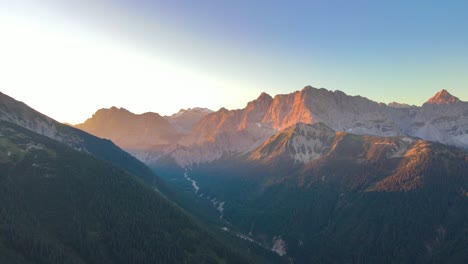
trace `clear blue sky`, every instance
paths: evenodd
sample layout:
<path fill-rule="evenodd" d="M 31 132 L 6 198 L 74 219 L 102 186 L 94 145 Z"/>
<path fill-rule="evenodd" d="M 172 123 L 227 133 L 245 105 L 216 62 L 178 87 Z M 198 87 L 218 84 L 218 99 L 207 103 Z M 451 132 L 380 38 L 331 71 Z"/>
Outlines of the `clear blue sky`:
<path fill-rule="evenodd" d="M 114 105 L 125 107 L 134 112 L 154 111 L 164 114 L 171 114 L 181 108 L 200 106 L 216 109 L 222 106 L 239 109 L 263 91 L 273 94 L 288 93 L 308 85 L 341 91 L 353 95 L 361 95 L 377 101 L 386 102 L 396 101 L 419 105 L 441 89 L 446 89 L 463 100 L 468 101 L 468 1 L 337 1 L 243 1 L 155 1 L 131 0 L 99 1 L 17 0 L 14 4 L 0 0 L 0 18 L 4 18 L 2 29 L 10 33 L 8 46 L 0 43 L 0 49 L 13 60 L 21 56 L 21 66 L 10 68 L 11 61 L 0 62 L 12 78 L 7 82 L 0 82 L 1 90 L 30 104 L 61 121 L 81 122 L 98 108 Z M 45 100 L 39 90 L 55 94 L 62 99 L 58 105 Z M 28 82 L 19 80 L 22 75 L 30 75 L 38 70 L 45 71 Z M 31 63 L 35 65 L 23 70 L 22 65 Z"/>

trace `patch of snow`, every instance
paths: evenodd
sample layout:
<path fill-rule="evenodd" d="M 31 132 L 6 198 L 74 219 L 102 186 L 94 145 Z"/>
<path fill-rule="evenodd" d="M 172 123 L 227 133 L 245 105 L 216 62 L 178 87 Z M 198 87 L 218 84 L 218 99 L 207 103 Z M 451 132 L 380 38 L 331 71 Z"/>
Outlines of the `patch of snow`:
<path fill-rule="evenodd" d="M 382 142 L 379 142 L 375 143 L 375 145 L 395 145 L 395 143 Z"/>
<path fill-rule="evenodd" d="M 217 207 L 216 209 L 222 214 L 223 214 L 224 208 L 224 206 L 225 202 L 223 201 L 224 202 L 220 202 Z"/>
<path fill-rule="evenodd" d="M 311 161 L 319 158 L 323 155 L 322 153 L 327 147 L 327 140 L 324 140 L 323 137 L 327 138 L 331 136 L 331 133 L 321 131 L 307 125 L 303 125 L 298 127 L 298 129 L 292 139 L 288 145 L 290 156 L 298 163 L 307 163 Z"/>
<path fill-rule="evenodd" d="M 414 139 L 407 137 L 402 137 L 401 140 L 405 142 L 412 143 L 414 142 Z"/>
<path fill-rule="evenodd" d="M 11 156 L 11 152 L 9 150 L 7 153 L 8 158 L 9 157 Z"/>
<path fill-rule="evenodd" d="M 220 228 L 224 231 L 226 231 L 226 232 L 230 230 L 226 227 L 225 227 Z"/>
<path fill-rule="evenodd" d="M 286 255 L 286 244 L 284 240 L 279 236 L 277 238 L 276 235 L 273 239 L 273 246 L 271 250 L 280 256 L 282 256 Z"/>
<path fill-rule="evenodd" d="M 242 239 L 255 243 L 258 243 L 255 241 L 251 238 L 243 234 L 239 233 L 235 233 L 236 236 Z"/>

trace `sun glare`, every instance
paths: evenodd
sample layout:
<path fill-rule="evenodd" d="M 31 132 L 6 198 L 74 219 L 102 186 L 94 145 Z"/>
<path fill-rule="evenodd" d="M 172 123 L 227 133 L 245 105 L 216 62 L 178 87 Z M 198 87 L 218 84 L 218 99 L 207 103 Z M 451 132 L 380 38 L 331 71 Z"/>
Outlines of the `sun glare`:
<path fill-rule="evenodd" d="M 82 122 L 97 109 L 114 105 L 127 108 L 134 112 L 156 111 L 166 115 L 175 112 L 183 105 L 188 107 L 201 106 L 210 106 L 210 102 L 218 101 L 226 105 L 225 95 L 221 89 L 233 84 L 220 81 L 166 62 L 159 60 L 157 54 L 133 47 L 129 47 L 128 43 L 120 43 L 105 36 L 94 35 L 77 27 L 72 31 L 59 23 L 55 24 L 23 19 L 16 17 L 3 17 L 0 26 L 3 37 L 0 46 L 0 70 L 2 74 L 0 81 L 2 91 L 21 100 L 32 102 L 32 106 L 60 121 L 75 123 Z"/>

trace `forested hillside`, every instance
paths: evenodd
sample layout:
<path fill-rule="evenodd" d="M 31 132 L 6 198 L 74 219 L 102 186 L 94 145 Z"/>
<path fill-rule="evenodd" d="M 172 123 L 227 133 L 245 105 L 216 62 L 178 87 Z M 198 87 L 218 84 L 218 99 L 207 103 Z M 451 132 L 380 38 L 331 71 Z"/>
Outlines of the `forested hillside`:
<path fill-rule="evenodd" d="M 88 154 L 83 153 L 57 142 L 10 123 L 1 121 L 0 129 L 0 263 L 247 263 L 248 261 L 221 243 L 182 211 L 153 189 L 141 182 L 134 176 L 106 162 L 101 161 Z"/>

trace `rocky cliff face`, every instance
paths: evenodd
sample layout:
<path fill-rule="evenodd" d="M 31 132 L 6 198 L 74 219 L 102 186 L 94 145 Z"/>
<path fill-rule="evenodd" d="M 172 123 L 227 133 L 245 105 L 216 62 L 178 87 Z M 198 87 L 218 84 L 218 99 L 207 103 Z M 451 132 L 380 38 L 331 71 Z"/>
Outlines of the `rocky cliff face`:
<path fill-rule="evenodd" d="M 306 163 L 318 158 L 323 155 L 329 152 L 332 147 L 332 144 L 336 136 L 334 131 L 330 128 L 322 123 L 316 123 L 312 125 L 302 123 L 298 123 L 269 138 L 260 146 L 251 152 L 250 159 L 266 162 L 274 161 L 280 158 L 287 159 L 295 163 Z"/>
<path fill-rule="evenodd" d="M 363 97 L 357 96 L 349 96 L 340 91 L 329 91 L 325 89 L 318 89 L 308 86 L 301 90 L 291 94 L 285 95 L 277 95 L 263 122 L 280 131 L 299 122 L 311 124 L 321 122 L 333 129 L 337 131 L 347 131 L 357 134 L 368 134 L 384 136 L 394 136 L 401 133 L 391 116 L 389 109 L 386 105 L 377 103 Z"/>
<path fill-rule="evenodd" d="M 65 128 L 68 127 L 32 109 L 25 104 L 14 99 L 0 92 L 0 120 L 7 121 L 53 139 L 68 145 L 78 150 L 87 151 L 83 139 L 74 133 Z"/>
<path fill-rule="evenodd" d="M 299 122 L 306 123 L 311 123 L 319 120 L 314 120 L 312 115 L 309 109 L 307 107 L 305 101 L 306 97 L 304 88 L 302 91 L 297 91 L 291 94 L 279 95 L 275 96 L 271 105 L 266 114 L 262 119 L 262 123 L 273 128 L 277 130 L 282 130 L 294 124 Z"/>

